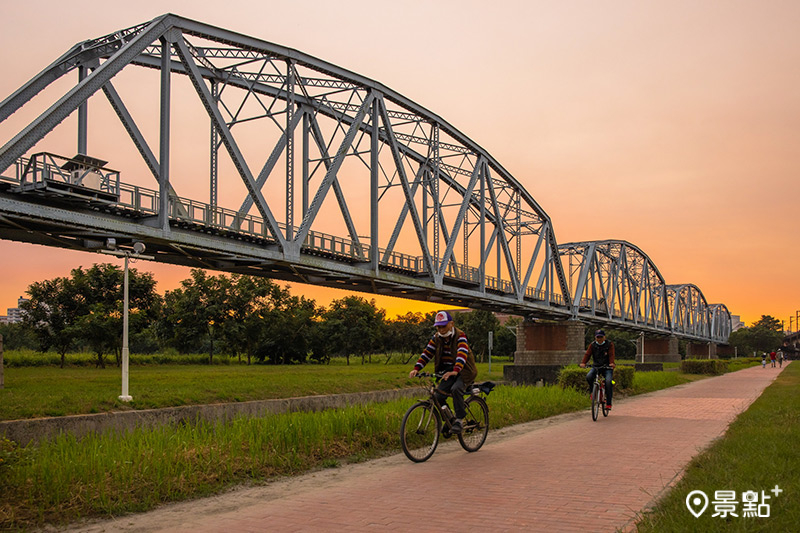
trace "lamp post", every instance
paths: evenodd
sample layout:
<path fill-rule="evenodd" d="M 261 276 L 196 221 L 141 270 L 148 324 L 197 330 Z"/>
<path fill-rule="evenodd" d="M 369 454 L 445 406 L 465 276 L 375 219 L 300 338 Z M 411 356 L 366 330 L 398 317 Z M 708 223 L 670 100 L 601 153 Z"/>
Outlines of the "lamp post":
<path fill-rule="evenodd" d="M 641 357 L 642 361 L 640 362 L 645 363 L 645 336 L 644 332 L 640 332 Z"/>
<path fill-rule="evenodd" d="M 131 255 L 135 258 L 155 259 L 154 257 L 141 255 L 146 248 L 143 242 L 135 242 L 133 245 L 133 253 L 129 250 L 116 250 L 116 243 L 114 239 L 107 239 L 107 245 L 112 250 L 101 250 L 101 253 L 118 256 L 124 258 L 123 299 L 123 329 L 122 348 L 121 352 L 122 358 L 122 373 L 121 394 L 118 398 L 124 402 L 129 402 L 133 400 L 129 393 L 129 302 L 129 270 L 128 266 Z"/>

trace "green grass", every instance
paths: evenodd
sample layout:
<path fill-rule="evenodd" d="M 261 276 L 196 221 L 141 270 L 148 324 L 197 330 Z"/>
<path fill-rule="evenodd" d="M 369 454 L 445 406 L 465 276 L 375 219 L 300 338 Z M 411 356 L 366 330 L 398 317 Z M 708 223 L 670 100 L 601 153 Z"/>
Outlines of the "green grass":
<path fill-rule="evenodd" d="M 417 381 L 407 378 L 412 364 L 385 364 L 376 356 L 371 365 L 354 361 L 348 366 L 339 361 L 329 365 L 276 366 L 272 365 L 168 365 L 130 366 L 129 390 L 134 401 L 125 403 L 118 400 L 121 390 L 121 370 L 115 367 L 100 369 L 89 367 L 10 367 L 5 369 L 5 388 L 0 390 L 0 421 L 39 417 L 104 412 L 116 410 L 143 409 L 214 403 L 249 401 L 312 395 L 360 392 L 401 388 L 415 385 Z M 492 362 L 492 372 L 488 373 L 488 363 L 478 363 L 479 380 L 502 380 L 503 363 Z"/>
<path fill-rule="evenodd" d="M 275 478 L 399 452 L 398 428 L 403 414 L 414 400 L 404 400 L 310 413 L 288 413 L 260 418 L 238 418 L 229 422 L 170 425 L 154 429 L 140 429 L 124 435 L 115 433 L 93 434 L 80 440 L 68 435 L 23 448 L 0 438 L 0 530 L 66 523 L 85 517 L 106 517 L 147 510 L 167 502 L 207 496 L 243 483 L 262 483 Z M 304 365 L 295 367 L 181 366 L 135 367 L 131 372 L 139 375 L 138 393 L 131 378 L 133 396 L 169 403 L 177 401 L 207 403 L 206 398 L 227 398 L 230 393 L 246 399 L 368 390 L 418 384 L 406 377 L 410 365 Z M 93 403 L 95 395 L 117 397 L 119 382 L 119 369 L 98 370 L 90 368 L 8 368 L 17 384 L 11 390 L 26 391 L 28 401 L 45 405 L 52 400 L 79 410 Z M 488 398 L 493 429 L 587 408 L 588 400 L 583 392 L 555 387 L 499 387 Z M 631 394 L 651 391 L 703 377 L 670 372 L 637 373 Z M 479 364 L 479 378 L 500 380 L 503 366 L 494 362 L 489 376 L 486 364 Z M 9 390 L 0 391 L 2 409 L 6 409 L 7 394 Z"/>
<path fill-rule="evenodd" d="M 162 503 L 213 494 L 233 485 L 248 482 L 261 482 L 322 467 L 335 467 L 343 462 L 358 461 L 400 451 L 398 431 L 403 413 L 415 400 L 407 399 L 383 403 L 310 413 L 294 412 L 260 418 L 239 418 L 227 423 L 203 423 L 136 430 L 124 436 L 116 433 L 94 434 L 79 441 L 71 436 L 62 436 L 35 446 L 17 447 L 8 441 L 0 442 L 0 484 L 0 529 L 39 526 L 46 523 L 63 524 L 83 517 L 110 516 L 150 509 Z M 588 404 L 585 395 L 571 389 L 563 390 L 557 387 L 500 387 L 488 397 L 493 429 L 583 408 Z"/>
<path fill-rule="evenodd" d="M 720 532 L 797 531 L 800 523 L 800 504 L 797 499 L 800 492 L 800 455 L 796 449 L 800 440 L 800 363 L 790 364 L 752 405 L 732 423 L 725 435 L 703 453 L 691 461 L 683 478 L 637 525 L 639 532 L 683 532 L 687 531 Z M 715 492 L 725 490 L 736 491 L 738 517 L 712 517 L 715 511 L 713 503 L 696 519 L 686 508 L 686 498 L 692 490 L 703 490 L 712 502 Z M 743 517 L 742 492 L 756 491 L 760 498 L 762 490 L 769 497 L 770 517 Z M 770 492 L 777 484 L 784 492 L 777 496 Z"/>
<path fill-rule="evenodd" d="M 667 388 L 689 382 L 695 379 L 691 376 L 677 372 L 667 371 L 656 371 L 654 372 L 638 372 L 634 374 L 633 388 L 629 391 L 632 394 L 639 394 Z"/>

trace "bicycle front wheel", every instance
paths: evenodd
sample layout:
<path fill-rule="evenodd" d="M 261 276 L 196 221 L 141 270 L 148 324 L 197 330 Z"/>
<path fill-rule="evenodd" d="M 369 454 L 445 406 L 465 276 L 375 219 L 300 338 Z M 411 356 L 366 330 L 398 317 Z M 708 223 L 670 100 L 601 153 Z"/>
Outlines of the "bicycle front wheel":
<path fill-rule="evenodd" d="M 599 385 L 596 381 L 593 386 L 591 397 L 591 406 L 592 418 L 595 422 L 597 420 L 600 408 L 600 390 Z"/>
<path fill-rule="evenodd" d="M 403 417 L 400 430 L 401 443 L 404 454 L 413 462 L 423 462 L 430 458 L 438 445 L 442 422 L 438 412 L 429 401 L 421 401 L 410 407 Z"/>
<path fill-rule="evenodd" d="M 466 414 L 463 420 L 463 431 L 457 436 L 462 447 L 469 452 L 474 452 L 480 449 L 484 443 L 487 437 L 489 429 L 489 411 L 486 403 L 481 397 L 473 396 L 465 401 Z"/>

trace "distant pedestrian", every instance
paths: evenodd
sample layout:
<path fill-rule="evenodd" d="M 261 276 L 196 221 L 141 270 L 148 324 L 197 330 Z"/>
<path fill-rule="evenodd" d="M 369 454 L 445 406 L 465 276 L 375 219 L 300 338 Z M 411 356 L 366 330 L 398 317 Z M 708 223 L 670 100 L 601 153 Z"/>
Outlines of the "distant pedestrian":
<path fill-rule="evenodd" d="M 776 352 L 774 351 L 773 350 L 770 354 L 771 365 L 774 369 L 776 366 Z"/>
<path fill-rule="evenodd" d="M 779 367 L 783 368 L 782 367 L 782 363 L 784 359 L 784 357 L 783 352 L 779 350 L 778 353 L 778 357 Z"/>
<path fill-rule="evenodd" d="M 762 368 L 765 368 L 766 366 L 766 353 L 762 353 Z"/>

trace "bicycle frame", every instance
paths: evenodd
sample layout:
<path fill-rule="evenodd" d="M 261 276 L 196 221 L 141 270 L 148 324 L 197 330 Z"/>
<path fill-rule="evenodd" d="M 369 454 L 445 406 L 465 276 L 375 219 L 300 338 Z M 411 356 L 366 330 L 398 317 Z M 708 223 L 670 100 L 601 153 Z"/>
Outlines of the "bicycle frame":
<path fill-rule="evenodd" d="M 474 452 L 481 448 L 488 434 L 489 426 L 489 410 L 484 398 L 490 393 L 494 386 L 492 382 L 471 385 L 464 393 L 465 399 L 465 415 L 463 419 L 461 432 L 452 432 L 454 417 L 449 408 L 445 409 L 446 397 L 452 397 L 452 393 L 438 390 L 436 386 L 442 374 L 421 373 L 416 376 L 422 378 L 433 378 L 433 382 L 423 385 L 428 397 L 420 399 L 405 412 L 400 428 L 402 448 L 407 457 L 414 462 L 423 462 L 432 456 L 438 444 L 440 436 L 447 438 L 456 436 L 462 448 L 469 452 Z M 443 394 L 445 398 L 443 402 L 437 401 L 437 394 Z"/>
<path fill-rule="evenodd" d="M 604 417 L 608 417 L 608 412 L 605 394 L 605 386 L 606 380 L 605 375 L 605 371 L 609 369 L 613 372 L 613 368 L 606 365 L 593 367 L 596 371 L 592 387 L 591 396 L 592 405 L 591 410 L 592 418 L 595 422 L 601 409 Z M 614 383 L 612 378 L 612 388 Z"/>

